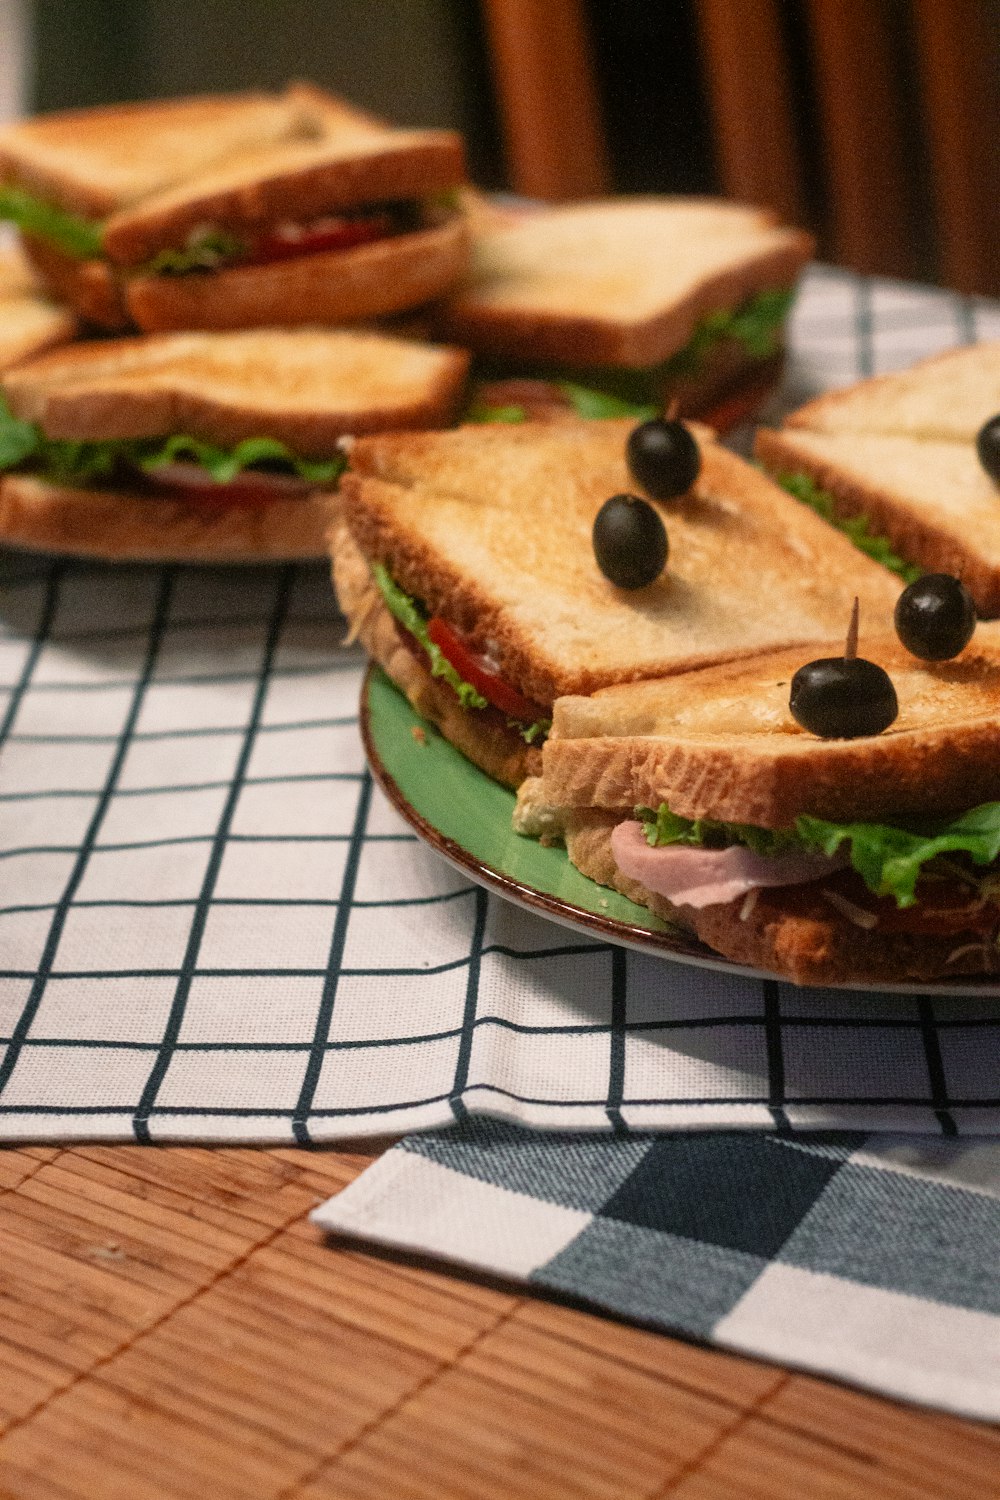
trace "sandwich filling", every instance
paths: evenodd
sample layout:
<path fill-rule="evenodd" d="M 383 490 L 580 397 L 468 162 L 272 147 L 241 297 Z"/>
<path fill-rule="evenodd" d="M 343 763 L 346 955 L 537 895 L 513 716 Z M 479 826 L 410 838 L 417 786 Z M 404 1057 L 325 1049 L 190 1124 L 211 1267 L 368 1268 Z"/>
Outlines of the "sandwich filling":
<path fill-rule="evenodd" d="M 636 819 L 617 825 L 612 834 L 612 851 L 620 872 L 677 905 L 698 909 L 732 901 L 766 887 L 791 887 L 823 882 L 822 894 L 843 915 L 863 929 L 898 932 L 997 934 L 1000 923 L 1000 801 L 979 806 L 949 821 L 906 827 L 863 822 L 837 823 L 807 816 L 798 817 L 792 829 L 770 830 L 748 825 L 684 819 L 662 804 L 656 809 L 636 808 Z"/>
<path fill-rule="evenodd" d="M 373 563 L 371 567 L 372 576 L 386 607 L 394 618 L 403 643 L 417 655 L 433 676 L 444 681 L 455 694 L 463 709 L 501 716 L 506 727 L 517 732 L 527 744 L 540 744 L 552 725 L 545 708 L 526 697 L 503 677 L 496 663 L 473 648 L 442 617 L 430 614 L 421 603 L 404 592 L 381 563 Z"/>
<path fill-rule="evenodd" d="M 687 345 L 658 365 L 642 370 L 598 368 L 570 372 L 540 368 L 527 372 L 549 387 L 564 404 L 582 416 L 614 416 L 637 415 L 641 419 L 660 412 L 664 390 L 675 382 L 700 376 L 711 357 L 727 342 L 735 344 L 750 363 L 763 364 L 781 352 L 784 325 L 796 293 L 794 288 L 761 291 L 735 309 L 718 309 L 701 320 Z M 516 390 L 510 400 L 485 399 L 493 388 L 508 384 L 500 372 L 486 372 L 483 402 L 471 419 L 515 422 L 538 419 L 532 398 L 518 399 Z M 581 409 L 581 391 L 590 402 L 604 401 L 617 403 L 614 409 Z"/>
<path fill-rule="evenodd" d="M 833 525 L 848 537 L 858 549 L 896 574 L 908 584 L 921 577 L 923 571 L 919 566 L 909 563 L 897 553 L 889 539 L 872 532 L 868 518 L 863 515 L 843 517 L 837 515 L 835 499 L 832 494 L 816 485 L 813 479 L 805 473 L 786 472 L 774 475 L 776 482 L 792 496 L 808 506 L 823 519 Z"/>
<path fill-rule="evenodd" d="M 237 266 L 259 266 L 320 253 L 350 249 L 431 226 L 445 205 L 444 200 L 412 201 L 363 205 L 335 211 L 301 222 L 283 222 L 245 230 L 217 225 L 203 225 L 192 230 L 180 245 L 164 247 L 147 264 L 129 268 L 133 273 L 176 275 L 217 270 Z M 0 185 L 0 219 L 14 223 L 23 234 L 43 240 L 67 257 L 76 260 L 107 259 L 103 244 L 103 224 L 66 211 L 18 186 Z"/>
<path fill-rule="evenodd" d="M 333 485 L 347 464 L 342 454 L 325 461 L 303 459 L 281 442 L 266 436 L 248 438 L 227 449 L 187 435 L 134 440 L 72 441 L 48 439 L 35 424 L 16 420 L 0 397 L 0 472 L 13 471 L 28 473 L 52 484 L 108 488 L 124 486 L 154 498 L 179 498 L 202 504 L 255 505 L 273 500 L 305 497 L 317 488 Z"/>

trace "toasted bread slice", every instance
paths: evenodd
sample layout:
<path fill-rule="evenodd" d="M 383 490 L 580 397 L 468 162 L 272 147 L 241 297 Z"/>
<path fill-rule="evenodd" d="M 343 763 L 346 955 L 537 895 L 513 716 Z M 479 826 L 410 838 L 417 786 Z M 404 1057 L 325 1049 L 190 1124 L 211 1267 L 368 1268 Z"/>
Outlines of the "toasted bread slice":
<path fill-rule="evenodd" d="M 303 457 L 329 457 L 341 435 L 411 426 L 428 426 L 449 421 L 461 396 L 468 358 L 463 350 L 419 344 L 374 332 L 269 329 L 222 334 L 203 333 L 171 334 L 77 344 L 41 357 L 10 372 L 3 387 L 15 415 L 39 425 L 48 437 L 75 440 L 137 438 L 182 433 L 229 445 L 251 436 L 274 436 Z"/>
<path fill-rule="evenodd" d="M 241 94 L 125 104 L 52 113 L 17 122 L 0 132 L 0 180 L 16 182 L 65 210 L 96 220 L 204 171 L 232 155 L 317 131 L 313 111 L 299 93 L 281 95 Z"/>
<path fill-rule="evenodd" d="M 906 370 L 879 376 L 821 395 L 786 418 L 784 426 L 816 432 L 907 436 L 923 440 L 973 443 L 982 424 L 1000 411 L 1000 340 L 955 349 L 924 359 Z"/>
<path fill-rule="evenodd" d="M 66 342 L 75 335 L 76 320 L 63 308 L 56 306 L 42 294 L 28 264 L 20 253 L 13 249 L 1 248 L 0 253 L 0 371 L 53 345 Z"/>
<path fill-rule="evenodd" d="M 595 202 L 550 209 L 495 228 L 481 216 L 468 281 L 440 308 L 440 329 L 479 352 L 522 360 L 557 362 L 579 367 L 604 365 L 639 369 L 657 365 L 687 345 L 702 317 L 720 310 L 732 310 L 758 291 L 790 287 L 813 251 L 810 235 L 781 227 L 766 211 L 710 199 L 646 197 Z"/>
<path fill-rule="evenodd" d="M 0 476 L 0 542 L 6 546 L 115 561 L 146 561 L 220 564 L 309 560 L 325 555 L 326 500 L 318 493 L 301 498 L 272 500 L 257 506 L 207 506 L 190 501 L 140 496 L 121 490 L 81 489 L 49 483 L 28 475 Z"/>
<path fill-rule="evenodd" d="M 349 249 L 314 254 L 267 265 L 224 268 L 209 274 L 137 276 L 127 282 L 126 303 L 136 325 L 149 332 L 173 329 L 224 330 L 278 325 L 292 327 L 318 323 L 344 324 L 386 316 L 421 305 L 459 278 L 468 255 L 467 226 L 456 214 L 433 226 Z"/>
<path fill-rule="evenodd" d="M 982 619 L 1000 616 L 1000 489 L 981 466 L 973 443 L 861 431 L 817 432 L 800 426 L 758 431 L 755 454 L 773 474 L 805 474 L 833 499 L 834 514 L 839 517 L 866 516 L 871 531 L 889 538 L 899 555 L 927 571 L 958 574 L 967 585 Z"/>
<path fill-rule="evenodd" d="M 456 186 L 465 178 L 462 137 L 448 130 L 404 130 L 368 125 L 351 115 L 338 126 L 326 120 L 326 133 L 317 140 L 293 141 L 243 153 L 107 219 L 103 232 L 104 247 L 113 264 L 139 267 L 164 246 L 183 245 L 190 230 L 207 225 L 236 232 L 256 229 L 279 220 L 295 222 L 366 204 L 428 197 Z"/>
<path fill-rule="evenodd" d="M 848 740 L 821 739 L 800 728 L 788 710 L 791 677 L 806 661 L 843 654 L 842 642 L 783 651 L 674 678 L 612 687 L 588 697 L 562 697 L 554 706 L 552 731 L 543 752 L 545 802 L 555 807 L 616 808 L 623 817 L 637 805 L 657 807 L 663 801 L 679 816 L 784 828 L 802 814 L 837 820 L 894 821 L 951 814 L 995 798 L 1000 781 L 1000 638 L 995 627 L 980 626 L 968 649 L 955 661 L 920 663 L 893 637 L 861 637 L 860 653 L 887 669 L 899 697 L 899 717 L 883 734 Z"/>
<path fill-rule="evenodd" d="M 443 433 L 363 439 L 354 444 L 341 488 L 345 520 L 364 557 L 384 563 L 400 586 L 445 618 L 522 693 L 544 706 L 564 693 L 587 693 L 616 681 L 669 674 L 795 642 L 827 638 L 846 624 L 854 594 L 861 596 L 863 618 L 871 628 L 889 628 L 899 582 L 735 455 L 702 437 L 703 470 L 691 494 L 661 508 L 672 547 L 667 569 L 655 583 L 631 593 L 616 588 L 598 571 L 592 545 L 593 519 L 606 498 L 637 487 L 624 462 L 631 421 L 469 426 Z"/>

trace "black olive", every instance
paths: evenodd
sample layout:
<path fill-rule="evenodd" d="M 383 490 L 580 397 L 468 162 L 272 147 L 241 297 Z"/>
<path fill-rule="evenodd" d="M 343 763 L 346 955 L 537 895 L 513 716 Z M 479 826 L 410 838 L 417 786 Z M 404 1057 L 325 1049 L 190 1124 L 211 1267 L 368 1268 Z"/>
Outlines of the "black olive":
<path fill-rule="evenodd" d="M 792 715 L 802 727 L 821 737 L 846 739 L 879 734 L 891 725 L 898 715 L 898 703 L 893 683 L 882 667 L 862 658 L 835 657 L 815 660 L 804 665 L 793 675 L 789 704 Z"/>
<path fill-rule="evenodd" d="M 594 521 L 592 537 L 596 561 L 602 573 L 614 584 L 624 589 L 639 589 L 653 582 L 663 569 L 668 555 L 668 539 L 662 519 L 656 510 L 645 500 L 631 494 L 620 494 L 612 497 L 603 504 Z"/>
<path fill-rule="evenodd" d="M 631 474 L 651 496 L 660 500 L 668 500 L 686 493 L 693 485 L 700 471 L 701 457 L 696 441 L 682 422 L 663 419 L 652 419 L 636 427 L 629 436 L 626 447 L 626 457 Z"/>
<path fill-rule="evenodd" d="M 902 644 L 915 656 L 923 660 L 936 661 L 951 659 L 961 652 L 971 639 L 976 623 L 975 605 L 967 588 L 958 578 L 942 573 L 925 575 L 908 586 L 898 598 L 894 615 L 895 627 Z"/>
<path fill-rule="evenodd" d="M 978 432 L 976 443 L 978 456 L 982 466 L 994 481 L 1000 483 L 1000 412 L 989 419 Z"/>

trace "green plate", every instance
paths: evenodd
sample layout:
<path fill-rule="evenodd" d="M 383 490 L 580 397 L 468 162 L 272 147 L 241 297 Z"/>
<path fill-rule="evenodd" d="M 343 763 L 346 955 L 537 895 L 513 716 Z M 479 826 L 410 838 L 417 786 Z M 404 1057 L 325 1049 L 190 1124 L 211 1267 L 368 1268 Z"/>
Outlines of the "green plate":
<path fill-rule="evenodd" d="M 426 721 L 420 718 L 379 668 L 370 666 L 362 689 L 361 722 L 367 756 L 377 782 L 403 817 L 425 841 L 474 880 L 521 904 L 564 924 L 624 945 L 650 949 L 680 960 L 747 974 L 756 972 L 723 959 L 687 935 L 616 892 L 591 882 L 571 865 L 563 847 L 547 847 L 515 833 L 510 825 L 515 796 L 468 761 Z"/>

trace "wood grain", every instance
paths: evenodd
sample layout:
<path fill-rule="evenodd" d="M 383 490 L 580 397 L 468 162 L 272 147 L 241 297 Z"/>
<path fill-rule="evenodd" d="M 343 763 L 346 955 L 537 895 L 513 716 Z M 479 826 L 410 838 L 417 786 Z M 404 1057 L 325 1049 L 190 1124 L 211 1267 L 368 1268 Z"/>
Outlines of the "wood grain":
<path fill-rule="evenodd" d="M 307 1221 L 310 1208 L 349 1182 L 373 1157 L 362 1152 L 92 1146 L 0 1151 L 0 1491 L 1 1500 L 527 1500 L 855 1500 L 993 1500 L 1000 1468 L 1000 1432 L 895 1404 L 767 1365 L 692 1345 L 421 1264 L 326 1241 Z"/>

